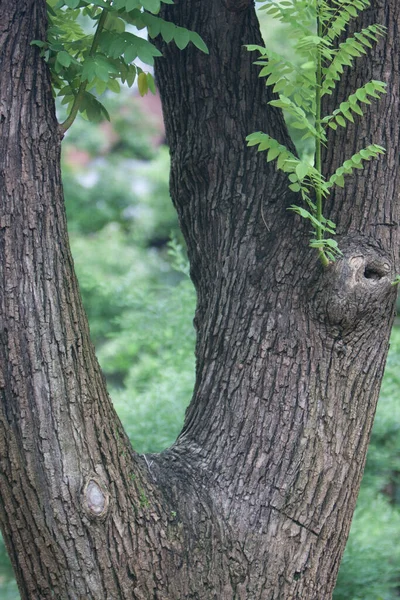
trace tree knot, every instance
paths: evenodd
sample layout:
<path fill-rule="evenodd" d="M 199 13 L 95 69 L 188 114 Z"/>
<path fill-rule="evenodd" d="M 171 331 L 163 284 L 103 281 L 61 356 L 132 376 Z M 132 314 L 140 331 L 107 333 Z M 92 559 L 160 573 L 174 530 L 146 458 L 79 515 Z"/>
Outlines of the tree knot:
<path fill-rule="evenodd" d="M 319 278 L 314 289 L 314 304 L 319 320 L 323 320 L 326 324 L 335 328 L 339 327 L 342 332 L 355 330 L 359 324 L 383 319 L 391 312 L 390 307 L 394 303 L 395 291 L 392 285 L 391 262 L 384 251 L 377 244 L 365 239 L 358 239 L 358 244 L 354 240 L 347 245 L 342 243 L 343 257 L 330 265 Z"/>
<path fill-rule="evenodd" d="M 95 477 L 90 477 L 86 482 L 83 489 L 82 498 L 83 507 L 87 515 L 92 519 L 103 519 L 107 516 L 110 500 L 110 494 L 104 485 Z"/>

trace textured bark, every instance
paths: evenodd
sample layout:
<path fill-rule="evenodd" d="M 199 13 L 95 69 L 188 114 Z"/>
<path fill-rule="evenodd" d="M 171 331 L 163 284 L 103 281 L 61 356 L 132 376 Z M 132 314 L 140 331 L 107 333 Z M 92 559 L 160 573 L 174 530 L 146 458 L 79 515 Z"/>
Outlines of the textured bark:
<path fill-rule="evenodd" d="M 68 243 L 60 176 L 60 141 L 47 69 L 36 48 L 29 45 L 32 39 L 43 39 L 45 27 L 45 2 L 9 0 L 1 3 L 0 16 L 1 77 L 0 84 L 0 123 L 2 144 L 0 158 L 0 294 L 1 310 L 0 373 L 0 523 L 15 571 L 22 598 L 31 600 L 151 598 L 159 577 L 157 563 L 166 554 L 163 562 L 171 571 L 170 558 L 175 532 L 168 532 L 170 511 L 161 509 L 162 499 L 158 490 L 149 486 L 147 467 L 143 460 L 134 454 L 107 395 L 104 382 L 90 342 L 87 321 L 81 302 Z"/>
<path fill-rule="evenodd" d="M 335 97 L 328 99 L 330 109 L 370 78 L 388 81 L 388 93 L 379 104 L 374 103 L 366 117 L 332 138 L 323 163 L 328 174 L 359 149 L 373 141 L 387 147 L 387 155 L 354 175 L 346 189 L 330 198 L 326 216 L 336 220 L 343 257 L 324 271 L 317 262 L 316 253 L 307 248 L 308 226 L 285 208 L 297 199 L 286 192 L 286 180 L 265 157 L 245 148 L 243 140 L 252 131 L 262 130 L 289 144 L 280 115 L 265 104 L 270 98 L 243 45 L 260 42 L 253 7 L 243 12 L 226 11 L 227 3 L 213 0 L 198 2 L 181 0 L 164 10 L 165 17 L 202 34 L 210 49 L 209 58 L 190 48 L 180 54 L 173 48 L 163 48 L 165 57 L 158 61 L 157 70 L 171 152 L 171 192 L 187 242 L 198 299 L 196 322 L 198 332 L 196 389 L 182 433 L 172 452 L 178 457 L 196 456 L 198 479 L 201 474 L 224 526 L 223 552 L 238 549 L 225 575 L 214 568 L 216 598 L 318 599 L 331 597 L 357 496 L 385 361 L 396 293 L 390 283 L 398 264 L 399 173 L 398 166 L 399 39 L 400 7 L 396 0 L 377 2 L 358 19 L 357 28 L 377 21 L 388 26 L 388 36 L 343 79 Z"/>
<path fill-rule="evenodd" d="M 396 294 L 391 282 L 398 267 L 398 129 L 400 8 L 396 0 L 375 1 L 362 21 L 387 23 L 390 32 L 368 61 L 347 75 L 331 105 L 370 75 L 389 82 L 388 95 L 370 111 L 367 119 L 340 133 L 324 159 L 327 171 L 372 140 L 389 148 L 386 156 L 355 175 L 344 193 L 334 194 L 327 208 L 338 224 L 343 258 L 324 270 L 307 244 L 309 227 L 285 208 L 298 199 L 287 191 L 286 178 L 244 143 L 245 135 L 260 129 L 289 144 L 280 112 L 266 105 L 268 93 L 243 45 L 261 41 L 253 6 L 242 0 L 179 0 L 164 9 L 166 18 L 199 32 L 210 47 L 209 57 L 190 47 L 182 52 L 166 47 L 157 67 L 172 158 L 171 191 L 187 243 L 198 300 L 195 322 L 198 334 L 196 386 L 181 435 L 170 450 L 144 459 L 133 452 L 114 412 L 91 345 L 68 246 L 59 169 L 59 138 L 47 70 L 31 40 L 44 37 L 45 1 L 3 0 L 0 9 L 1 78 L 0 83 L 0 299 L 1 305 L 0 380 L 0 521 L 23 599 L 163 599 L 322 600 L 331 596 L 356 500 L 387 351 Z"/>

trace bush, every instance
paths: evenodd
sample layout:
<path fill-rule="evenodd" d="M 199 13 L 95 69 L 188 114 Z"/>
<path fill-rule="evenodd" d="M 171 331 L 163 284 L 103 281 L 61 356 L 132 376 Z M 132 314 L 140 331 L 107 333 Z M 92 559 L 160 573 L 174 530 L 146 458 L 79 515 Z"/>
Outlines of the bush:
<path fill-rule="evenodd" d="M 400 513 L 398 509 L 390 505 L 387 499 L 364 486 L 360 493 L 349 538 L 340 568 L 337 584 L 333 596 L 334 600 L 395 600 L 399 598 L 400 574 Z"/>

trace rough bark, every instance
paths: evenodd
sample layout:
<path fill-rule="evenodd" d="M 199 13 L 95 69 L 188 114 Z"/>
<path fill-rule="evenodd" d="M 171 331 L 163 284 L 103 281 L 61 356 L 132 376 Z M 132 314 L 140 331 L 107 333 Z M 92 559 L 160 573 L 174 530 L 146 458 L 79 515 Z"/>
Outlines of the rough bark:
<path fill-rule="evenodd" d="M 0 374 L 0 519 L 2 531 L 15 571 L 23 600 L 151 598 L 159 577 L 157 560 L 171 549 L 174 533 L 165 541 L 170 512 L 161 509 L 162 497 L 158 490 L 149 486 L 146 463 L 134 454 L 107 395 L 104 382 L 90 342 L 87 321 L 80 299 L 67 237 L 60 173 L 60 140 L 46 65 L 30 42 L 44 37 L 46 18 L 44 1 L 22 0 L 17 2 L 1 2 L 0 17 L 1 76 L 0 83 L 0 126 L 2 143 L 0 157 L 0 301 L 1 311 Z"/>
<path fill-rule="evenodd" d="M 46 67 L 30 40 L 44 38 L 45 2 L 3 0 L 0 10 L 1 77 L 0 82 L 0 255 L 1 342 L 0 347 L 0 521 L 23 599 L 209 599 L 318 600 L 331 596 L 356 500 L 387 350 L 396 293 L 390 282 L 396 272 L 398 245 L 398 117 L 400 8 L 395 0 L 375 1 L 363 20 L 388 23 L 389 33 L 368 65 L 374 78 L 389 82 L 389 93 L 364 121 L 356 123 L 325 158 L 327 169 L 358 148 L 372 140 L 389 148 L 386 156 L 355 175 L 345 194 L 333 195 L 328 209 L 338 224 L 343 258 L 324 271 L 307 245 L 308 227 L 286 209 L 296 198 L 287 192 L 286 181 L 264 157 L 245 147 L 243 138 L 252 131 L 264 130 L 287 143 L 286 130 L 280 113 L 267 105 L 267 92 L 242 44 L 260 41 L 254 7 L 242 0 L 180 0 L 165 9 L 165 16 L 200 33 L 211 48 L 209 57 L 191 47 L 182 52 L 166 47 L 157 67 L 172 158 L 171 191 L 189 249 L 192 277 L 197 289 L 197 381 L 182 433 L 172 448 L 145 460 L 133 453 L 110 402 L 90 341 L 68 245 L 59 168 L 59 137 Z M 339 97 L 360 83 L 367 67 L 361 63 L 338 90 Z"/>
<path fill-rule="evenodd" d="M 388 34 L 366 61 L 358 61 L 355 69 L 347 74 L 327 108 L 333 110 L 339 101 L 371 78 L 388 81 L 388 95 L 363 118 L 336 136 L 323 160 L 326 171 L 331 173 L 346 158 L 373 141 L 387 147 L 387 155 L 356 174 L 347 188 L 330 199 L 326 215 L 336 221 L 343 258 L 323 271 L 307 244 L 308 227 L 285 209 L 294 199 L 285 191 L 286 181 L 264 157 L 243 147 L 246 134 L 260 129 L 288 144 L 281 118 L 265 103 L 270 99 L 243 45 L 260 42 L 253 7 L 238 13 L 222 1 L 180 2 L 164 10 L 165 17 L 200 32 L 210 48 L 209 58 L 190 48 L 181 53 L 166 47 L 157 67 L 172 160 L 171 192 L 186 237 L 197 294 L 197 379 L 194 399 L 188 410 L 183 431 L 172 452 L 180 456 L 195 455 L 219 516 L 233 529 L 226 535 L 240 550 L 240 558 L 230 564 L 230 576 L 219 589 L 224 598 L 329 598 L 332 592 L 356 501 L 388 346 L 395 292 L 390 283 L 398 264 L 399 173 L 398 166 L 399 39 L 400 7 L 396 1 L 374 2 L 357 22 L 357 28 L 376 22 L 387 25 Z"/>

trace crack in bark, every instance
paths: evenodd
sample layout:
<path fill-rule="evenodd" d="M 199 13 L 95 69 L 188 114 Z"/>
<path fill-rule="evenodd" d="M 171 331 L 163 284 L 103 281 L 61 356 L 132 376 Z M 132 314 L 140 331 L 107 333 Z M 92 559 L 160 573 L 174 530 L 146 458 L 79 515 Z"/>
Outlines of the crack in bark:
<path fill-rule="evenodd" d="M 270 505 L 271 508 L 290 520 L 297 525 L 311 533 L 317 537 L 321 535 L 317 532 L 313 530 L 313 529 L 302 523 L 293 517 L 292 517 L 286 513 L 282 510 L 272 505 Z"/>

